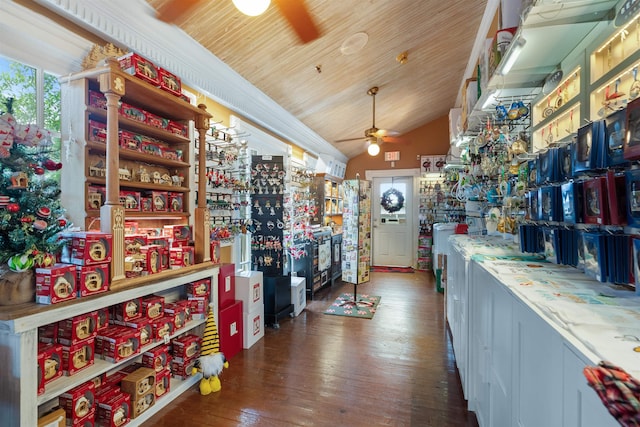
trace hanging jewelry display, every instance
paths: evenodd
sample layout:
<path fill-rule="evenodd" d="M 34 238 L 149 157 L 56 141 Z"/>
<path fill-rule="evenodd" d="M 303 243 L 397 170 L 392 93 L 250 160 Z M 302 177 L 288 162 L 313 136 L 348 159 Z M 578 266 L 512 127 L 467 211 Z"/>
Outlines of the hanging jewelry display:
<path fill-rule="evenodd" d="M 253 269 L 263 272 L 265 276 L 283 276 L 282 254 L 283 246 L 283 197 L 284 181 L 286 174 L 283 167 L 283 156 L 252 156 L 251 172 L 252 210 L 252 221 L 254 228 L 251 245 Z"/>

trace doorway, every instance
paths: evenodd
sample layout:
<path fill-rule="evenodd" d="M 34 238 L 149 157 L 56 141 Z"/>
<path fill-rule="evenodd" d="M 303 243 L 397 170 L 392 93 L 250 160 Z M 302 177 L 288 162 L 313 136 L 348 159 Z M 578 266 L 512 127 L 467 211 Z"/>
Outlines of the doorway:
<path fill-rule="evenodd" d="M 414 217 L 413 194 L 413 177 L 409 176 L 396 177 L 392 176 L 379 176 L 372 179 L 372 265 L 377 266 L 414 267 Z"/>

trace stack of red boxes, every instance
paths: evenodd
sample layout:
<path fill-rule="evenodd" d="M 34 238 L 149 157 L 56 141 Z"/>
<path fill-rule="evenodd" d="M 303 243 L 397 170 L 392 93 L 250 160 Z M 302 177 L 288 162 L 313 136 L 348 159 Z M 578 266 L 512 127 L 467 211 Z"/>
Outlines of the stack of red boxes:
<path fill-rule="evenodd" d="M 172 355 L 173 358 L 171 363 L 173 375 L 178 378 L 184 379 L 192 375 L 192 368 L 194 367 L 196 359 L 199 357 L 202 343 L 201 337 L 193 334 L 187 334 L 180 337 L 175 338 L 171 341 Z"/>
<path fill-rule="evenodd" d="M 191 316 L 195 319 L 205 319 L 207 314 L 208 306 L 211 299 L 211 280 L 208 278 L 202 279 L 187 284 L 187 297 L 190 303 Z"/>
<path fill-rule="evenodd" d="M 60 395 L 59 400 L 60 406 L 65 410 L 66 416 L 66 421 L 68 426 L 75 426 L 94 425 L 96 410 L 95 387 L 93 381 L 88 381 Z"/>
<path fill-rule="evenodd" d="M 264 308 L 263 285 L 263 273 L 259 271 L 250 271 L 239 273 L 235 277 L 235 298 L 242 301 L 243 313 L 243 348 L 248 349 L 257 342 L 264 336 Z"/>
<path fill-rule="evenodd" d="M 131 399 L 129 394 L 123 392 L 117 384 L 107 383 L 97 388 L 95 393 L 97 405 L 96 421 L 100 426 L 109 427 L 121 427 L 129 423 L 131 410 Z"/>
<path fill-rule="evenodd" d="M 160 398 L 170 391 L 171 365 L 172 357 L 171 357 L 168 345 L 164 344 L 153 348 L 143 353 L 142 358 L 142 365 L 149 368 L 153 369 L 155 373 L 156 389 L 155 391 L 156 399 Z"/>
<path fill-rule="evenodd" d="M 218 281 L 219 321 L 218 327 L 220 342 L 220 348 L 228 361 L 243 348 L 243 301 L 235 299 L 235 264 L 230 263 L 228 264 L 222 264 L 219 269 Z"/>
<path fill-rule="evenodd" d="M 62 345 L 62 363 L 65 374 L 70 376 L 94 364 L 95 340 L 97 333 L 97 310 L 67 319 L 58 322 L 57 331 L 57 342 Z"/>

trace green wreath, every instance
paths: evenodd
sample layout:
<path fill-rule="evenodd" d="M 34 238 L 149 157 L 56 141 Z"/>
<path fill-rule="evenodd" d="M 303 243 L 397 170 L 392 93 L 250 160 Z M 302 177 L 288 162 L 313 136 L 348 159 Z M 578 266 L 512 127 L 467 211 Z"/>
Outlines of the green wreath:
<path fill-rule="evenodd" d="M 387 212 L 392 213 L 396 212 L 400 210 L 404 207 L 404 203 L 405 199 L 402 193 L 394 188 L 392 188 L 385 191 L 382 195 L 380 204 Z"/>

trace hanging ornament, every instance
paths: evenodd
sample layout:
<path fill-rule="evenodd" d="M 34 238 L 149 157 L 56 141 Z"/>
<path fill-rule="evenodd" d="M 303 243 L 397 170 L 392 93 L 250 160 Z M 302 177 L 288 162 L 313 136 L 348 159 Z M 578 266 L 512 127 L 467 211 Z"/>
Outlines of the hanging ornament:
<path fill-rule="evenodd" d="M 25 216 L 20 219 L 21 222 L 26 224 L 30 223 L 34 221 L 34 217 L 32 216 Z"/>
<path fill-rule="evenodd" d="M 44 219 L 48 218 L 51 214 L 51 209 L 45 206 L 38 208 L 36 212 L 37 216 Z"/>
<path fill-rule="evenodd" d="M 63 217 L 59 217 L 57 221 L 58 221 L 58 225 L 61 227 L 66 227 L 66 226 L 68 223 L 67 219 Z"/>
<path fill-rule="evenodd" d="M 47 228 L 47 222 L 43 220 L 35 220 L 33 223 L 33 225 L 34 229 L 42 231 L 43 230 Z"/>
<path fill-rule="evenodd" d="M 11 201 L 10 197 L 2 195 L 1 197 L 0 195 L 0 208 L 5 208 Z"/>
<path fill-rule="evenodd" d="M 20 255 L 15 255 L 10 258 L 7 263 L 10 269 L 15 272 L 23 272 L 32 268 L 34 264 L 33 258 L 31 256 L 24 254 Z"/>
<path fill-rule="evenodd" d="M 6 206 L 6 210 L 11 213 L 15 213 L 19 212 L 20 208 L 20 206 L 16 203 L 10 203 Z"/>
<path fill-rule="evenodd" d="M 45 169 L 42 167 L 38 166 L 34 166 L 33 169 L 35 174 L 38 175 L 43 175 L 45 173 Z"/>
<path fill-rule="evenodd" d="M 42 164 L 42 166 L 46 169 L 50 171 L 54 171 L 59 170 L 62 168 L 62 163 L 56 162 L 50 159 L 46 159 Z"/>

